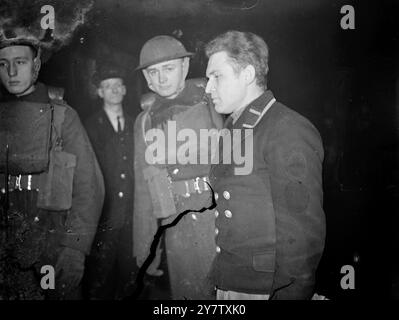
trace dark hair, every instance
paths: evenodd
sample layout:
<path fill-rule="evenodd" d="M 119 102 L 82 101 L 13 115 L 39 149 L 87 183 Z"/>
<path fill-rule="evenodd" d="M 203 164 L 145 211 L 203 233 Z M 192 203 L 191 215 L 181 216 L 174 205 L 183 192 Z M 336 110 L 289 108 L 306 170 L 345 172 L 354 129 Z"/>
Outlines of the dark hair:
<path fill-rule="evenodd" d="M 269 49 L 265 41 L 257 35 L 249 32 L 243 32 L 232 30 L 234 31 L 228 31 L 218 36 L 209 42 L 205 47 L 205 51 L 208 58 L 213 54 L 223 51 L 227 53 L 232 63 L 233 68 L 237 72 L 249 65 L 252 65 L 255 69 L 256 74 L 255 74 L 257 85 L 265 89 L 266 89 L 267 83 L 266 76 L 268 72 Z"/>

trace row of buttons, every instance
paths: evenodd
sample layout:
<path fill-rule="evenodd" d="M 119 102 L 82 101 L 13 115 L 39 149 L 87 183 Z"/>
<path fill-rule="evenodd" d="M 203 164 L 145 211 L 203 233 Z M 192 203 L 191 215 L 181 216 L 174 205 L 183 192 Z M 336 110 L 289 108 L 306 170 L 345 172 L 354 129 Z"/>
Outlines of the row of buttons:
<path fill-rule="evenodd" d="M 223 194 L 224 199 L 229 200 L 230 198 L 231 197 L 229 192 L 228 191 L 224 191 Z M 215 193 L 215 200 L 218 200 L 219 196 L 219 195 L 216 191 Z"/>
<path fill-rule="evenodd" d="M 229 200 L 231 197 L 230 193 L 226 190 L 227 191 L 223 191 L 223 197 L 225 200 Z M 230 219 L 231 217 L 232 219 L 232 212 L 229 210 L 225 210 L 224 213 L 225 217 Z M 219 253 L 221 252 L 221 248 L 218 246 L 216 246 L 216 252 Z M 215 210 L 215 217 L 217 218 L 219 215 L 219 211 L 217 210 Z M 215 228 L 215 235 L 218 235 L 219 233 L 219 229 L 217 228 Z M 215 193 L 215 200 L 218 200 L 219 196 L 218 193 Z"/>
<path fill-rule="evenodd" d="M 225 210 L 224 213 L 226 218 L 232 218 L 232 212 L 229 210 Z M 219 215 L 219 211 L 217 210 L 215 210 L 215 217 L 217 218 Z"/>
<path fill-rule="evenodd" d="M 121 173 L 120 177 L 122 178 L 120 179 L 125 179 L 126 178 L 126 174 L 125 173 Z M 119 198 L 123 198 L 124 194 L 123 192 L 119 192 L 118 194 Z"/>

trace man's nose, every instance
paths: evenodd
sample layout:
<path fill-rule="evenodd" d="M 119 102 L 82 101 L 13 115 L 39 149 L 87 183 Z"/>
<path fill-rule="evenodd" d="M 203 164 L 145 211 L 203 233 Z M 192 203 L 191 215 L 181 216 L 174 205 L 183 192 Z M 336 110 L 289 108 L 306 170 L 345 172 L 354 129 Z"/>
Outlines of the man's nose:
<path fill-rule="evenodd" d="M 8 67 L 8 73 L 9 77 L 13 77 L 17 75 L 17 67 L 15 63 L 10 63 Z"/>
<path fill-rule="evenodd" d="M 211 94 L 210 93 L 213 88 L 211 83 L 211 79 L 208 79 L 208 81 L 206 85 L 205 91 L 207 94 Z"/>
<path fill-rule="evenodd" d="M 167 77 L 164 72 L 160 71 L 162 72 L 159 72 L 159 83 L 165 83 L 167 81 Z"/>

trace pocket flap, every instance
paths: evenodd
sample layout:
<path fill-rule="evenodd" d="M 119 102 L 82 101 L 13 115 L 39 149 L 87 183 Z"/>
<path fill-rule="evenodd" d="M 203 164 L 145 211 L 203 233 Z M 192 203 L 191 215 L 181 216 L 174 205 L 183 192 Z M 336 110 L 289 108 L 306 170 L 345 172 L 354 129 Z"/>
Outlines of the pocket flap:
<path fill-rule="evenodd" d="M 60 165 L 62 167 L 69 168 L 76 167 L 76 156 L 73 154 L 62 151 L 54 151 L 52 155 L 56 165 Z"/>
<path fill-rule="evenodd" d="M 256 253 L 253 254 L 252 263 L 253 263 L 253 267 L 255 271 L 264 272 L 274 272 L 275 270 L 275 251 L 274 249 L 272 250 L 268 250 Z"/>

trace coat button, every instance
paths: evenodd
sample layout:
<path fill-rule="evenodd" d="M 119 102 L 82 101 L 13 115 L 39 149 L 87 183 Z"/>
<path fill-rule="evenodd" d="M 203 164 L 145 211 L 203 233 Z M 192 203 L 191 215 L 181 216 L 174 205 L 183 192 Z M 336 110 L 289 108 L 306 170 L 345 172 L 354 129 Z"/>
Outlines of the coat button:
<path fill-rule="evenodd" d="M 119 198 L 122 198 L 124 196 L 123 192 L 119 192 L 118 194 Z"/>
<path fill-rule="evenodd" d="M 218 210 L 215 210 L 215 217 L 217 218 L 219 214 Z"/>
<path fill-rule="evenodd" d="M 179 171 L 179 169 L 177 168 L 175 168 L 172 173 L 175 175 L 177 175 Z"/>
<path fill-rule="evenodd" d="M 197 215 L 196 214 L 192 214 L 192 218 L 193 220 L 197 220 Z"/>
<path fill-rule="evenodd" d="M 229 210 L 225 210 L 224 215 L 225 213 L 226 218 L 231 218 L 232 216 L 232 212 Z"/>
<path fill-rule="evenodd" d="M 123 173 L 120 175 L 122 179 L 125 179 L 126 177 L 127 176 Z"/>
<path fill-rule="evenodd" d="M 219 229 L 217 228 L 215 228 L 215 235 L 218 235 L 219 233 Z"/>
<path fill-rule="evenodd" d="M 127 160 L 127 156 L 123 156 L 122 158 L 123 160 Z"/>
<path fill-rule="evenodd" d="M 216 246 L 216 252 L 219 253 L 221 252 L 221 248 L 218 246 Z"/>
<path fill-rule="evenodd" d="M 223 193 L 223 197 L 227 200 L 231 199 L 230 198 L 230 193 L 228 191 L 224 191 Z"/>
<path fill-rule="evenodd" d="M 214 195 L 216 201 L 217 200 L 218 200 L 219 195 L 218 194 L 216 191 Z"/>

